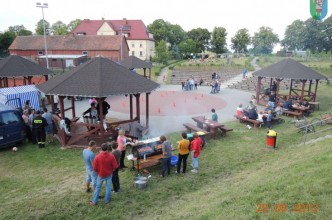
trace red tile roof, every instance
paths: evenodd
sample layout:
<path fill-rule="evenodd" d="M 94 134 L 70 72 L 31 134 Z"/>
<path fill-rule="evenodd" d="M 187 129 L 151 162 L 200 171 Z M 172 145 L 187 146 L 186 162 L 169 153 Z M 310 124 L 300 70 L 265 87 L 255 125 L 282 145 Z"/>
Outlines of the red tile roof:
<path fill-rule="evenodd" d="M 87 35 L 97 35 L 97 32 L 104 22 L 106 22 L 118 33 L 116 34 L 120 34 L 121 30 L 120 30 L 122 26 L 130 26 L 130 29 L 129 34 L 127 38 L 129 40 L 154 40 L 149 38 L 148 30 L 142 20 L 93 20 L 85 19 L 80 23 L 72 33 L 78 34 L 79 33 L 84 33 Z M 123 31 L 124 34 L 127 31 Z"/>
<path fill-rule="evenodd" d="M 47 48 L 50 50 L 67 50 L 65 51 L 72 50 L 120 50 L 121 36 L 101 35 L 80 36 L 74 35 L 67 35 L 63 36 L 47 36 Z M 17 36 L 11 45 L 10 44 L 9 50 L 44 50 L 44 40 L 43 36 Z"/>

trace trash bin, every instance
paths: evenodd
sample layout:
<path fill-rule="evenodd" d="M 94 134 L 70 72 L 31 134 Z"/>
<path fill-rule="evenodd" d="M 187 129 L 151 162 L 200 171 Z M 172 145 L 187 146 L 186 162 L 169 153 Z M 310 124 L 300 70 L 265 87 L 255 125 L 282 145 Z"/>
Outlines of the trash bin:
<path fill-rule="evenodd" d="M 276 146 L 276 144 L 277 132 L 273 130 L 269 130 L 267 133 L 266 145 L 270 147 L 271 147 L 275 148 Z"/>

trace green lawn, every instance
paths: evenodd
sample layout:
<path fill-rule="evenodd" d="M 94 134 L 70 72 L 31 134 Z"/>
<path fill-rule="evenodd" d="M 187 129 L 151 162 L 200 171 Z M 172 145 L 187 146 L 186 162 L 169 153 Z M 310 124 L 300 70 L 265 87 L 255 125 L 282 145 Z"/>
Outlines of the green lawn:
<path fill-rule="evenodd" d="M 332 156 L 332 146 L 331 129 L 326 131 L 309 136 L 309 138 L 326 137 L 321 141 L 308 145 L 303 144 L 304 137 L 289 122 L 291 118 L 285 118 L 286 122 L 273 127 L 278 132 L 277 141 L 277 150 L 266 146 L 266 128 L 248 130 L 244 125 L 236 121 L 227 123 L 227 127 L 233 128 L 234 132 L 229 132 L 225 138 L 209 141 L 199 158 L 200 168 L 197 174 L 188 173 L 184 175 L 176 175 L 173 168 L 172 174 L 164 179 L 158 176 L 162 166 L 156 166 L 150 169 L 152 176 L 149 180 L 148 187 L 143 190 L 136 190 L 133 180 L 136 173 L 128 170 L 120 173 L 121 192 L 117 194 L 112 194 L 112 200 L 109 205 L 105 205 L 102 200 L 94 208 L 89 205 L 92 195 L 85 192 L 85 172 L 81 150 L 63 149 L 58 145 L 51 145 L 43 149 L 39 149 L 35 146 L 28 144 L 18 146 L 18 152 L 14 153 L 7 149 L 0 150 L 0 219 L 219 219 L 332 219 L 332 183 L 331 178 Z M 319 113 L 332 111 L 331 84 L 322 83 L 319 87 L 318 98 L 321 104 L 320 111 L 315 111 L 311 118 L 317 117 Z M 180 138 L 179 132 L 167 135 L 174 145 Z M 128 166 L 132 165 L 127 161 Z"/>

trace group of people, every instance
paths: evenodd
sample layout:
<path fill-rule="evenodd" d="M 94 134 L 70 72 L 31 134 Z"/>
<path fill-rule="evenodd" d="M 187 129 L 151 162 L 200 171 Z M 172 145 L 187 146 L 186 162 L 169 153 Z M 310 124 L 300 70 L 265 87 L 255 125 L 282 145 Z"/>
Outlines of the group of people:
<path fill-rule="evenodd" d="M 182 90 L 188 91 L 191 90 L 197 90 L 198 81 L 192 76 L 192 77 L 188 79 L 185 81 L 181 82 L 182 88 Z"/>
<path fill-rule="evenodd" d="M 116 193 L 120 191 L 120 184 L 119 171 L 124 171 L 125 166 L 124 161 L 126 150 L 126 142 L 131 139 L 127 137 L 126 138 L 124 130 L 120 130 L 116 141 L 109 142 L 101 144 L 99 153 L 95 155 L 97 153 L 95 141 L 90 141 L 87 148 L 83 150 L 83 159 L 86 170 L 86 192 L 92 192 L 92 186 L 94 191 L 90 205 L 94 206 L 98 203 L 98 199 L 102 198 L 99 194 L 104 181 L 105 182 L 106 188 L 104 200 L 106 204 L 110 202 L 111 198 L 111 192 Z M 187 167 L 187 159 L 191 151 L 192 159 L 192 168 L 191 172 L 196 173 L 198 172 L 198 158 L 204 146 L 204 140 L 196 133 L 193 134 L 193 139 L 191 142 L 188 138 L 187 133 L 183 132 L 181 135 L 181 139 L 178 143 L 178 160 L 176 173 L 186 173 Z M 172 143 L 164 136 L 160 136 L 160 141 L 162 145 L 162 155 L 163 155 L 161 176 L 170 175 L 171 171 Z"/>
<path fill-rule="evenodd" d="M 38 144 L 39 148 L 45 148 L 45 144 L 46 140 L 49 143 L 54 143 L 53 124 L 52 115 L 50 112 L 49 113 L 47 108 L 44 108 L 43 111 L 33 109 L 30 104 L 30 100 L 27 100 L 24 105 L 23 110 L 22 118 L 24 122 L 26 130 L 27 139 L 32 143 L 34 144 Z"/>

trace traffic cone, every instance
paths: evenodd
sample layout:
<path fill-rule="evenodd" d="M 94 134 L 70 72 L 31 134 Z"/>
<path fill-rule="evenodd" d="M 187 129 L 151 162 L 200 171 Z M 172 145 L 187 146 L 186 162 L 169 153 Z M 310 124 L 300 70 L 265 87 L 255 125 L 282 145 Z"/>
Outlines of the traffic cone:
<path fill-rule="evenodd" d="M 122 101 L 122 107 L 124 108 L 126 105 L 125 101 Z"/>
<path fill-rule="evenodd" d="M 173 107 L 176 107 L 176 103 L 174 101 L 173 103 Z"/>
<path fill-rule="evenodd" d="M 160 107 L 158 107 L 157 112 L 160 113 Z"/>

